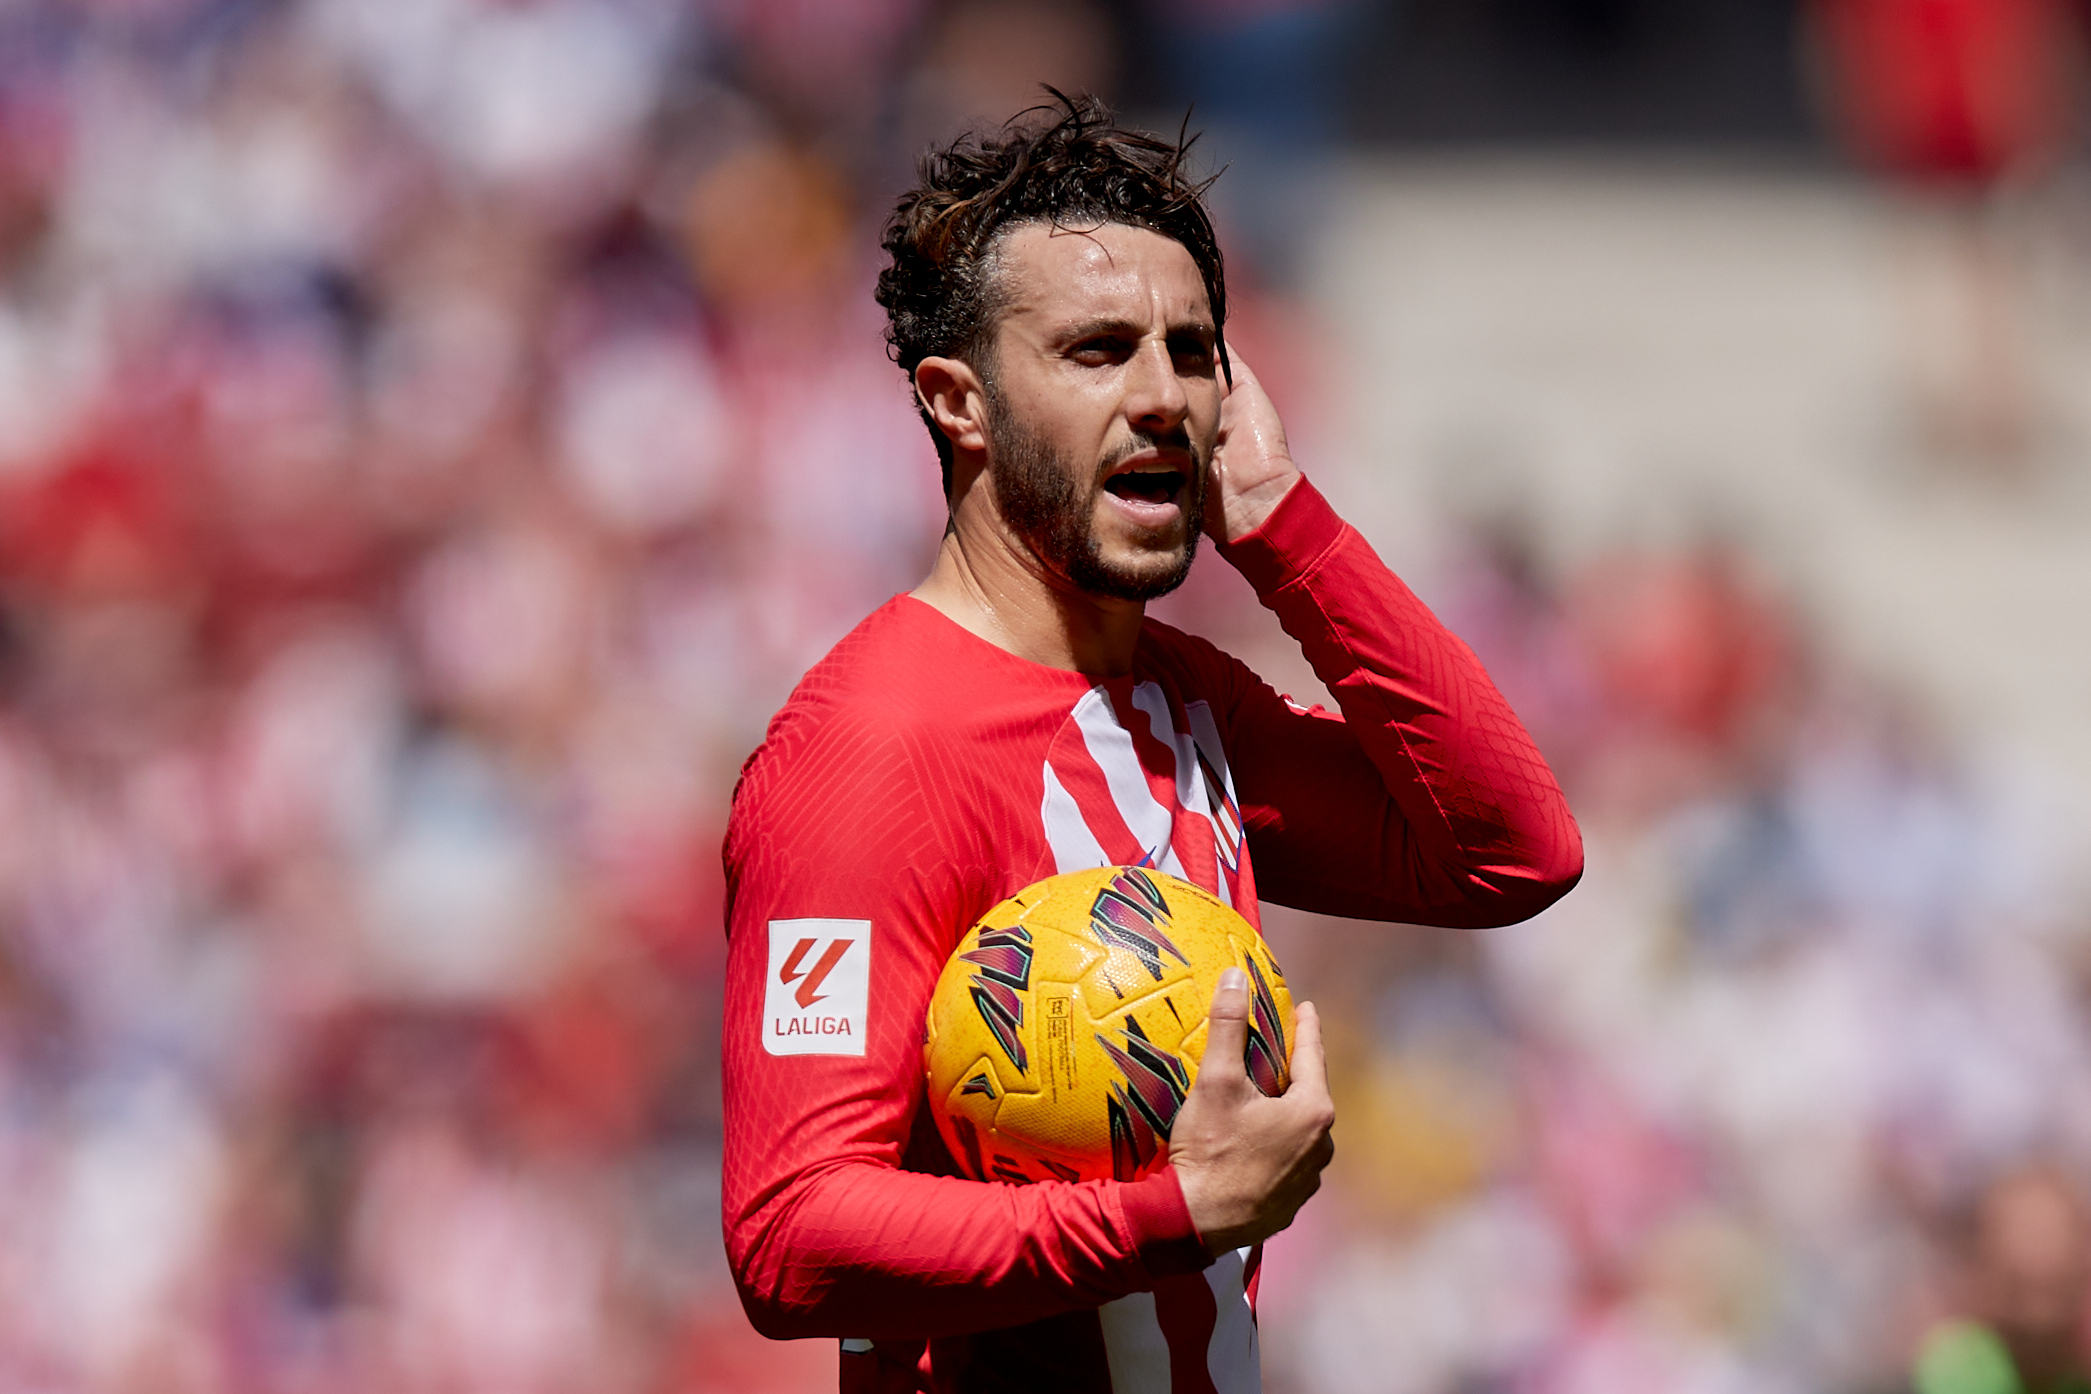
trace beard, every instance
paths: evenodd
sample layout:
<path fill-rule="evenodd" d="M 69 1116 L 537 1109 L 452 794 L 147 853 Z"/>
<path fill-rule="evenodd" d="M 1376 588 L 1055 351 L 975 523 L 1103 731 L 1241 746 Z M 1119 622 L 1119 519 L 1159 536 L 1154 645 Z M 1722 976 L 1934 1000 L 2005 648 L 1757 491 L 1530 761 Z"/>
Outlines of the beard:
<path fill-rule="evenodd" d="M 1165 440 L 1141 432 L 1078 485 L 1079 467 L 1043 436 L 1005 411 L 993 411 L 988 422 L 997 496 L 1003 518 L 1048 568 L 1085 592 L 1141 603 L 1160 598 L 1184 583 L 1195 557 L 1202 525 L 1204 457 L 1182 434 Z M 1132 565 L 1105 558 L 1093 526 L 1102 475 L 1119 461 L 1139 451 L 1163 445 L 1186 449 L 1192 458 L 1192 477 L 1186 489 L 1184 543 L 1172 552 L 1143 552 Z"/>

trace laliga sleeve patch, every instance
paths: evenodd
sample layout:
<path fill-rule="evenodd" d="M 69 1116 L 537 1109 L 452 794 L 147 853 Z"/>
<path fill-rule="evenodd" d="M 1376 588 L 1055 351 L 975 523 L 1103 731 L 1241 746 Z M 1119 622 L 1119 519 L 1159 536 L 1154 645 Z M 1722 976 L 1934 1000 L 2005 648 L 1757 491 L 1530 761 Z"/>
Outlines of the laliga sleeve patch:
<path fill-rule="evenodd" d="M 764 1049 L 773 1056 L 820 1054 L 862 1056 L 865 1052 L 871 921 L 809 918 L 768 922 L 768 969 L 762 1030 Z"/>

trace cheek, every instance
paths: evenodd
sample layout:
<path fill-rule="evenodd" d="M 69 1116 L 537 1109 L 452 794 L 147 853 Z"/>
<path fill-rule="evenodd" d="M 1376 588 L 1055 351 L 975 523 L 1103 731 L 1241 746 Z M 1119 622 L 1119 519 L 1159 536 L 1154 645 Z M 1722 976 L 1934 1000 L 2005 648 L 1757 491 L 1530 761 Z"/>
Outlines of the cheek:
<path fill-rule="evenodd" d="M 1093 466 L 1113 441 L 1115 428 L 1121 419 L 1106 395 L 1092 391 L 1069 390 L 1054 401 L 1042 404 L 1036 420 L 1063 455 Z"/>
<path fill-rule="evenodd" d="M 1208 454 L 1216 443 L 1222 416 L 1222 402 L 1217 390 L 1206 394 L 1207 399 L 1202 401 L 1195 396 L 1191 414 L 1190 430 L 1194 441 Z"/>

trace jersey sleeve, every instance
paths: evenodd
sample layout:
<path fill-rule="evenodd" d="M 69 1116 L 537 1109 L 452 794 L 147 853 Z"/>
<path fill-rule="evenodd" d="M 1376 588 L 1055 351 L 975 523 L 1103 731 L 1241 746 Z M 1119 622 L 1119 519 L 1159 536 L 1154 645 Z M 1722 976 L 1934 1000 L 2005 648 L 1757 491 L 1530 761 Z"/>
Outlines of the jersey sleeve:
<path fill-rule="evenodd" d="M 1351 917 L 1468 927 L 1508 924 L 1534 915 L 1572 887 L 1582 872 L 1581 837 L 1551 770 L 1471 650 L 1444 627 L 1310 484 L 1302 478 L 1257 532 L 1221 548 L 1297 642 L 1342 713 L 1297 708 L 1242 668 L 1234 690 L 1230 752 L 1261 896 L 1282 904 Z"/>
<path fill-rule="evenodd" d="M 954 854 L 924 780 L 948 754 L 843 711 L 805 731 L 776 735 L 743 777 L 727 842 L 729 949 L 723 1033 L 725 1132 L 721 1198 L 728 1255 L 750 1320 L 765 1336 L 912 1339 L 997 1329 L 1112 1300 L 1208 1263 L 1171 1169 L 1134 1182 L 998 1184 L 924 1173 L 944 1156 L 926 1120 L 921 1050 L 927 1001 L 949 952 L 988 890 L 962 884 L 974 857 Z M 801 993 L 815 998 L 817 1036 L 788 1035 Z M 845 972 L 856 943 L 869 949 L 860 992 Z M 833 951 L 836 961 L 813 989 L 805 981 Z"/>

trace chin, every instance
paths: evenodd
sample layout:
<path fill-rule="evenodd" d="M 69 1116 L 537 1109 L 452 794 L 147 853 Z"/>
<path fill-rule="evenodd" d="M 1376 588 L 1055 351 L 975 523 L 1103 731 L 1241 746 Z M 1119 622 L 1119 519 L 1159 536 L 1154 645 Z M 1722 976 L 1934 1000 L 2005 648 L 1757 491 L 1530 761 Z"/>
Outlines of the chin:
<path fill-rule="evenodd" d="M 1124 600 L 1143 602 L 1161 598 L 1178 588 L 1187 577 L 1196 553 L 1196 541 L 1195 537 L 1167 553 L 1147 553 L 1137 558 L 1104 558 L 1092 550 L 1077 558 L 1070 570 L 1070 580 L 1083 591 Z"/>

